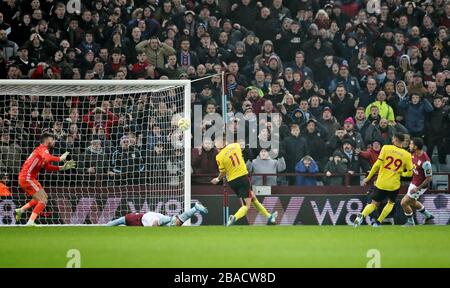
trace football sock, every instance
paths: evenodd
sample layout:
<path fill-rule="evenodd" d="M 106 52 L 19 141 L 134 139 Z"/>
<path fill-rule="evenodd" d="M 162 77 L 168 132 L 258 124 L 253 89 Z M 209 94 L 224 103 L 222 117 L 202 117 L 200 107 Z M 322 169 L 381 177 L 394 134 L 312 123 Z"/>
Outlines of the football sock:
<path fill-rule="evenodd" d="M 407 214 L 409 213 L 404 213 L 407 218 L 407 223 L 413 224 L 413 225 L 415 224 L 413 216 L 413 213 Z"/>
<path fill-rule="evenodd" d="M 22 212 L 22 213 L 31 208 L 35 207 L 37 205 L 38 201 L 34 199 L 33 199 L 20 208 L 20 212 Z"/>
<path fill-rule="evenodd" d="M 235 214 L 235 216 L 234 214 L 236 220 L 240 220 L 238 219 L 242 218 L 247 215 L 248 210 L 247 206 L 241 206 L 241 207 Z"/>
<path fill-rule="evenodd" d="M 374 211 L 376 210 L 377 206 L 375 204 L 371 203 L 369 204 L 367 204 L 361 213 L 361 214 L 363 217 L 367 217 L 369 215 Z"/>
<path fill-rule="evenodd" d="M 418 210 L 416 210 L 422 214 L 427 218 L 431 217 L 431 214 L 428 210 L 427 211 L 423 205 L 422 208 Z"/>
<path fill-rule="evenodd" d="M 175 216 L 171 217 L 167 216 L 163 215 L 165 216 L 160 217 L 158 221 L 159 226 L 166 226 L 164 225 L 171 226 L 172 226 L 172 220 L 174 217 L 174 221 L 173 225 L 175 225 L 175 220 L 176 220 Z M 170 224 L 168 225 L 166 224 Z"/>
<path fill-rule="evenodd" d="M 381 214 L 378 218 L 377 220 L 381 223 L 382 223 L 384 219 L 388 216 L 393 209 L 394 205 L 394 203 L 388 202 L 383 209 Z"/>
<path fill-rule="evenodd" d="M 38 215 L 45 209 L 46 205 L 42 202 L 38 202 L 33 211 L 28 222 L 34 223 Z"/>
<path fill-rule="evenodd" d="M 106 226 L 113 226 L 126 225 L 125 217 L 120 217 L 120 218 L 113 220 L 107 223 Z"/>
<path fill-rule="evenodd" d="M 270 216 L 270 214 L 264 206 L 255 198 L 252 202 L 253 206 L 257 209 L 257 211 L 267 218 L 271 217 Z"/>
<path fill-rule="evenodd" d="M 179 218 L 183 223 L 192 217 L 197 211 L 195 208 L 195 207 L 192 208 L 186 211 L 177 217 L 179 217 Z"/>

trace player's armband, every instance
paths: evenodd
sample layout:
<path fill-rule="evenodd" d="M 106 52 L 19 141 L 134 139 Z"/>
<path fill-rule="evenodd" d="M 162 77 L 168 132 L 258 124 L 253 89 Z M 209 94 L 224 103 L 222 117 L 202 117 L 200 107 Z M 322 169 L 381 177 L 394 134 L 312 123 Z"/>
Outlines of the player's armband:
<path fill-rule="evenodd" d="M 430 162 L 431 161 L 427 161 L 425 162 L 424 162 L 422 166 L 424 173 L 426 177 L 432 176 L 432 166 Z"/>

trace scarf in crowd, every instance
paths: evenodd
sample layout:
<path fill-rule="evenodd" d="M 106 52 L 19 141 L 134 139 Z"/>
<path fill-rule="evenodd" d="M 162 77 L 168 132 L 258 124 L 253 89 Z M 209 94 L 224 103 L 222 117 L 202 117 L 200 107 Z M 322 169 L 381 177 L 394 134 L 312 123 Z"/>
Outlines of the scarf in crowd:
<path fill-rule="evenodd" d="M 237 86 L 237 83 L 232 83 L 234 84 L 229 83 L 227 86 L 228 90 L 231 91 L 235 90 Z"/>

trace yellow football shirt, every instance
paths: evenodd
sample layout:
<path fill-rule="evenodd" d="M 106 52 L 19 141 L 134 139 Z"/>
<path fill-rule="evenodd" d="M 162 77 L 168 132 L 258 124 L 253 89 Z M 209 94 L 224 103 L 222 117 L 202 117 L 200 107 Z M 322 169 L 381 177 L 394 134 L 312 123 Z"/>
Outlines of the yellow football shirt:
<path fill-rule="evenodd" d="M 401 184 L 400 180 L 401 176 L 408 177 L 412 175 L 413 166 L 411 154 L 407 151 L 394 145 L 385 145 L 381 150 L 378 159 L 371 170 L 368 177 L 370 179 L 378 171 L 378 176 L 375 182 L 375 186 L 380 189 L 388 191 L 395 191 L 399 189 Z"/>
<path fill-rule="evenodd" d="M 244 159 L 242 155 L 242 150 L 239 143 L 234 143 L 228 145 L 220 151 L 216 158 L 217 163 L 220 172 L 226 174 L 227 181 L 230 181 L 244 175 L 248 175 L 248 171 Z"/>

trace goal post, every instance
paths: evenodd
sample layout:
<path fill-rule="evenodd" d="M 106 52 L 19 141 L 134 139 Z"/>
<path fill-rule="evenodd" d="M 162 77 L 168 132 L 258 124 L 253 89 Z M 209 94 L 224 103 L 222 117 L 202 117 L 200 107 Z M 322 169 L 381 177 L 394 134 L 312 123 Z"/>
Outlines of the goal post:
<path fill-rule="evenodd" d="M 77 163 L 77 168 L 67 172 L 41 173 L 38 179 L 49 196 L 49 203 L 37 223 L 78 225 L 89 224 L 101 225 L 112 219 L 126 213 L 155 211 L 168 215 L 176 215 L 191 207 L 191 129 L 184 131 L 177 128 L 177 121 L 181 118 L 191 119 L 191 80 L 0 80 L 0 102 L 2 146 L 0 152 L 0 171 L 9 174 L 12 181 L 7 184 L 11 190 L 13 196 L 0 198 L 0 225 L 23 224 L 25 219 L 16 224 L 12 211 L 30 200 L 20 188 L 17 180 L 19 169 L 34 148 L 38 147 L 40 134 L 47 130 L 56 135 L 56 145 L 52 153 L 58 155 L 68 151 Z"/>

